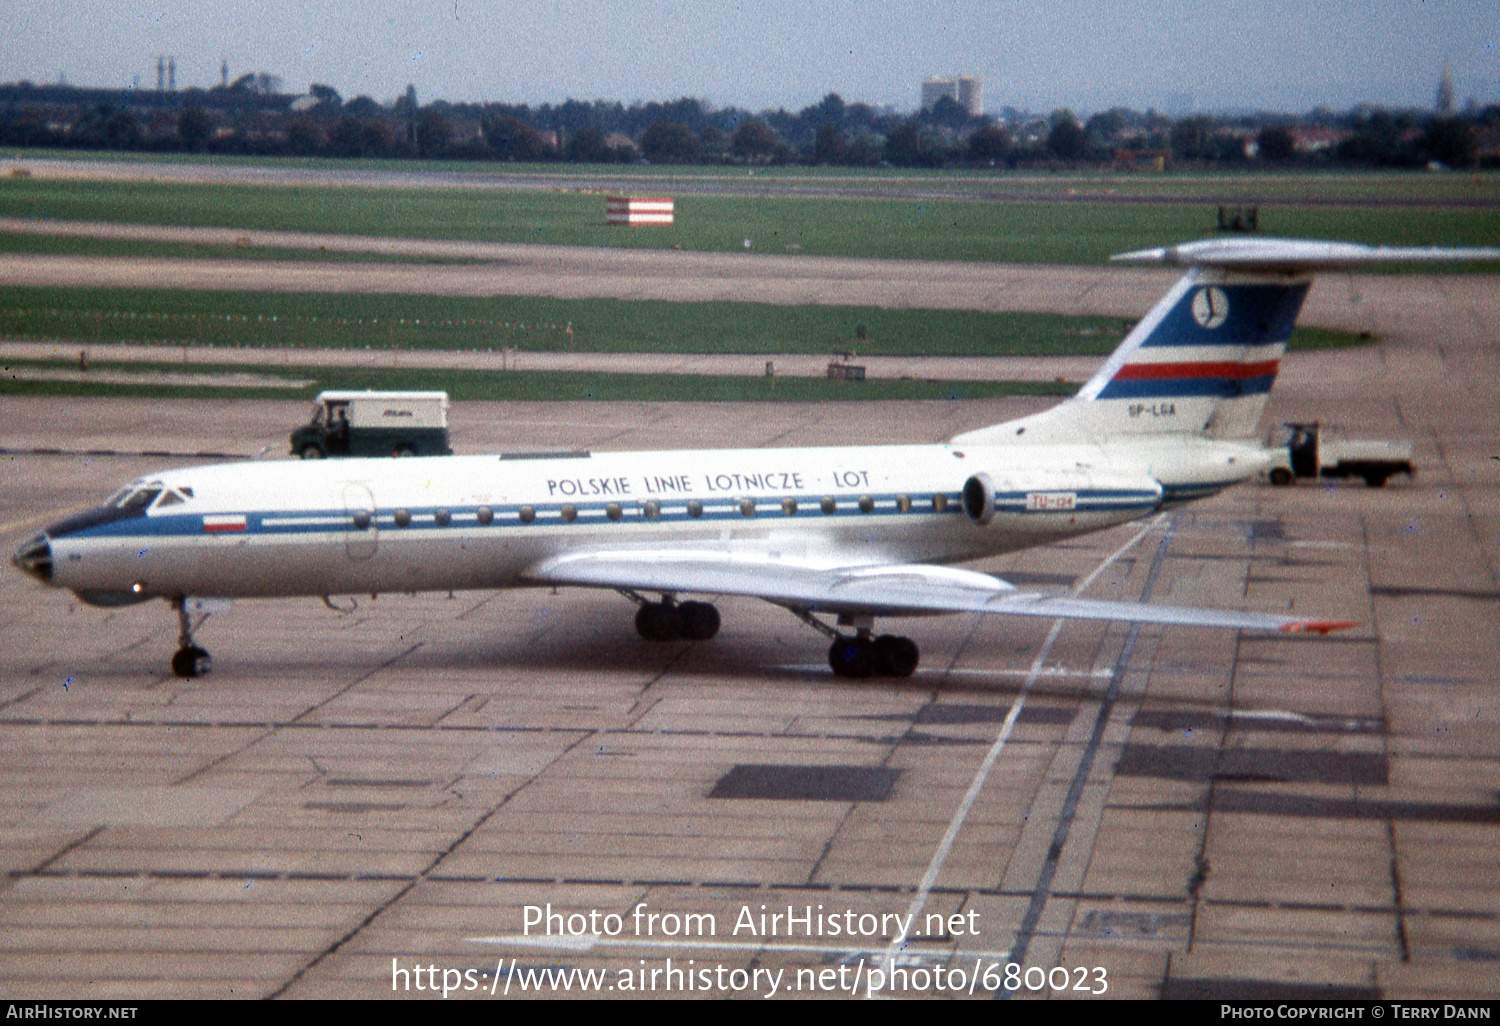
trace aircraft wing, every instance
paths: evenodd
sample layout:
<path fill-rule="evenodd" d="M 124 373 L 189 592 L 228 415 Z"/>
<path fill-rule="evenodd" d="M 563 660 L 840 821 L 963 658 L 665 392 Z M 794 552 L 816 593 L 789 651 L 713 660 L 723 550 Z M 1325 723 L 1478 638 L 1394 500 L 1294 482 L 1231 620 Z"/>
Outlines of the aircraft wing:
<path fill-rule="evenodd" d="M 1324 633 L 1353 625 L 1348 622 L 1310 620 L 1285 615 L 1081 599 L 1073 596 L 1021 591 L 997 577 L 958 568 L 916 564 L 879 565 L 825 568 L 763 557 L 690 550 L 678 551 L 643 550 L 581 552 L 552 557 L 537 564 L 523 576 L 532 583 L 668 593 L 730 594 L 757 598 L 800 611 L 871 616 L 913 616 L 971 612 L 1053 618 L 1071 618 L 1271 631 Z"/>

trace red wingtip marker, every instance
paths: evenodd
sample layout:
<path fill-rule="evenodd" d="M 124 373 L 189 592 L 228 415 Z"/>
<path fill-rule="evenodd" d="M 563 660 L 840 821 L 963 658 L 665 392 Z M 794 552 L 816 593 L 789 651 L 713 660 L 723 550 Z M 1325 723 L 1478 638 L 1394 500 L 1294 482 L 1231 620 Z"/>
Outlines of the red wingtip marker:
<path fill-rule="evenodd" d="M 1357 626 L 1359 622 L 1351 621 L 1322 620 L 1324 621 L 1304 621 L 1287 624 L 1280 630 L 1291 633 L 1314 633 L 1325 636 L 1334 631 L 1347 629 Z"/>

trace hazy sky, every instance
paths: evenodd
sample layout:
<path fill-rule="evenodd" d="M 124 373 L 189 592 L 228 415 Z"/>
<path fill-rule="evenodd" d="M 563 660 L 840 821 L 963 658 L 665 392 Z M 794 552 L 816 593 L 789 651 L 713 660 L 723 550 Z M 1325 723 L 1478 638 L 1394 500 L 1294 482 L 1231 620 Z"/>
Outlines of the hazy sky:
<path fill-rule="evenodd" d="M 1484 0 L 917 0 L 885 3 L 869 0 L 385 0 L 221 0 L 217 2 L 107 0 L 0 0 L 6 15 L 0 46 L 0 80 L 155 88 L 157 55 L 175 55 L 178 87 L 216 85 L 225 60 L 231 76 L 268 71 L 297 93 L 316 82 L 333 86 L 347 99 L 364 93 L 384 103 L 414 84 L 420 103 L 436 99 L 544 103 L 574 98 L 630 101 L 698 97 L 718 106 L 800 109 L 835 91 L 847 100 L 914 110 L 924 75 L 968 73 L 982 77 L 987 111 L 1010 105 L 1041 112 L 1067 105 L 1084 114 L 1113 106 L 1208 109 L 1255 108 L 1301 111 L 1323 104 L 1342 109 L 1361 102 L 1430 108 L 1444 63 L 1452 63 L 1458 102 L 1500 103 L 1500 1 Z"/>

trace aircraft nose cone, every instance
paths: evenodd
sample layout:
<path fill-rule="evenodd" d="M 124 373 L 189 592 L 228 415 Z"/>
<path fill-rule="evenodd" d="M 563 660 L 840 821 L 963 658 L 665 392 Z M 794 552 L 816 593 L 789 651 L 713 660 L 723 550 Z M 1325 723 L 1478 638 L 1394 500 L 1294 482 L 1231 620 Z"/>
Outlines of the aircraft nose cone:
<path fill-rule="evenodd" d="M 12 562 L 18 568 L 45 583 L 50 583 L 52 578 L 52 557 L 48 536 L 44 532 L 33 537 L 21 545 L 13 555 Z"/>

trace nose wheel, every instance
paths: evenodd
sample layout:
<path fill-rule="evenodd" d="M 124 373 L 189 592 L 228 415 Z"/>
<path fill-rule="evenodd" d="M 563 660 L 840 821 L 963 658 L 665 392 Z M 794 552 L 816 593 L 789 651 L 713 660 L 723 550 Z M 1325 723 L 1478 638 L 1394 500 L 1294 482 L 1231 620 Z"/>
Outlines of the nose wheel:
<path fill-rule="evenodd" d="M 212 666 L 212 658 L 208 652 L 199 646 L 193 645 L 179 648 L 172 658 L 171 665 L 174 675 L 180 678 L 196 678 L 209 672 Z"/>
<path fill-rule="evenodd" d="M 172 601 L 179 618 L 179 648 L 171 660 L 171 668 L 175 676 L 186 679 L 196 678 L 207 674 L 212 669 L 212 658 L 206 650 L 196 644 L 192 636 L 193 627 L 187 608 L 185 598 L 179 597 Z M 204 614 L 197 625 L 201 627 L 208 614 Z"/>

